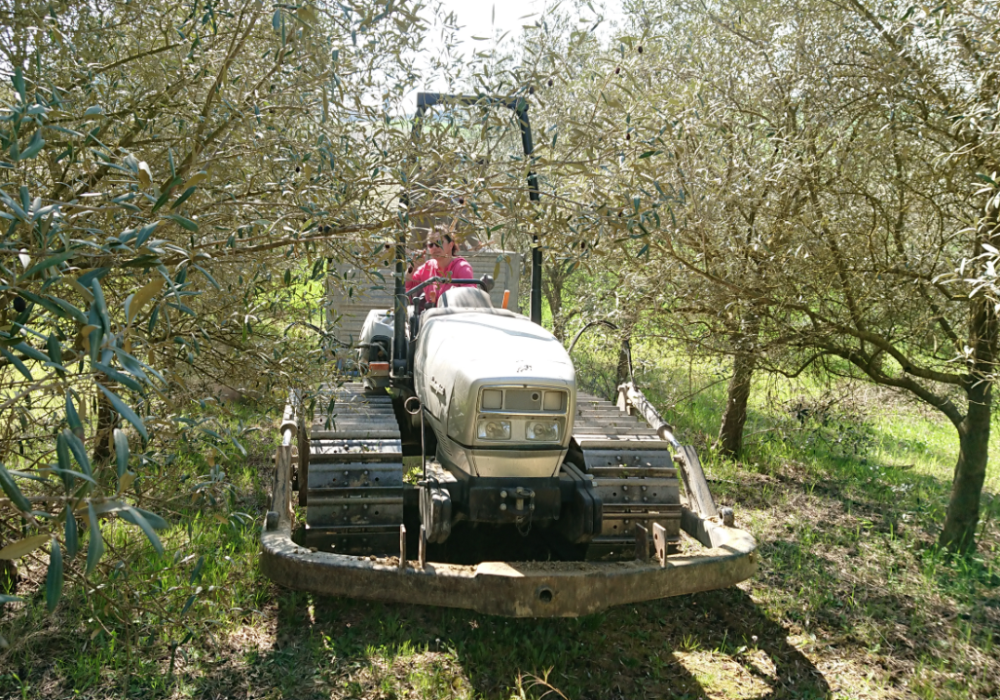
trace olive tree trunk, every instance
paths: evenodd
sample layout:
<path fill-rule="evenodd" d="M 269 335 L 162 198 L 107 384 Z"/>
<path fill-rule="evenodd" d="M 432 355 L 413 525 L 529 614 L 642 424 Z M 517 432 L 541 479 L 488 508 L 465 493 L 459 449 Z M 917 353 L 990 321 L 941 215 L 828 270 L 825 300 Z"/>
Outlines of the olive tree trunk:
<path fill-rule="evenodd" d="M 630 342 L 631 334 L 629 331 L 625 331 L 620 343 L 618 359 L 616 370 L 616 388 L 621 385 L 632 381 L 631 353 Z"/>
<path fill-rule="evenodd" d="M 747 416 L 747 407 L 751 389 L 752 378 L 756 363 L 754 354 L 741 352 L 735 355 L 733 361 L 733 374 L 728 386 L 726 406 L 722 417 L 718 439 L 719 451 L 726 456 L 735 458 L 742 452 L 744 427 Z"/>
<path fill-rule="evenodd" d="M 560 264 L 553 264 L 546 268 L 542 278 L 543 293 L 549 304 L 553 325 L 552 332 L 560 342 L 565 342 L 566 326 L 569 319 L 564 311 L 563 294 L 568 275 L 565 271 L 565 266 Z"/>
<path fill-rule="evenodd" d="M 751 310 L 744 316 L 741 329 L 732 335 L 732 344 L 735 350 L 733 361 L 733 374 L 728 386 L 726 406 L 721 421 L 717 445 L 722 454 L 731 458 L 737 458 L 743 449 L 743 436 L 753 375 L 757 363 L 756 348 L 759 336 L 760 326 L 759 316 Z"/>
<path fill-rule="evenodd" d="M 951 495 L 944 525 L 939 541 L 941 545 L 958 552 L 974 551 L 976 545 L 975 537 L 978 524 L 981 495 L 988 461 L 988 445 L 991 427 L 993 381 L 1000 347 L 1000 323 L 997 316 L 996 298 L 991 299 L 981 291 L 972 295 L 970 302 L 971 320 L 968 344 L 972 349 L 969 373 L 963 379 L 968 405 L 966 415 L 959 421 L 954 421 L 959 435 L 960 450 L 955 469 Z M 974 249 L 977 254 L 985 245 L 995 248 L 1000 242 L 1000 210 L 992 200 L 986 207 L 986 213 L 979 225 L 979 236 Z"/>
<path fill-rule="evenodd" d="M 939 540 L 941 545 L 957 552 L 968 552 L 975 549 L 975 537 L 978 524 L 981 495 L 988 461 L 988 444 L 991 425 L 990 384 L 984 383 L 983 397 L 975 402 L 971 400 L 968 413 L 958 428 L 960 447 L 959 454 L 955 468 L 951 494 L 944 526 Z"/>
<path fill-rule="evenodd" d="M 956 424 L 959 436 L 960 449 L 955 469 L 951 495 L 944 525 L 940 538 L 940 544 L 954 551 L 967 552 L 975 549 L 975 536 L 978 523 L 981 495 L 986 473 L 992 409 L 992 375 L 995 370 L 1000 332 L 994 301 L 980 295 L 972 300 L 972 318 L 970 344 L 973 349 L 971 371 L 965 379 L 965 390 L 968 401 L 968 409 L 963 419 Z M 992 211 L 990 234 L 996 234 L 998 230 L 996 211 Z"/>

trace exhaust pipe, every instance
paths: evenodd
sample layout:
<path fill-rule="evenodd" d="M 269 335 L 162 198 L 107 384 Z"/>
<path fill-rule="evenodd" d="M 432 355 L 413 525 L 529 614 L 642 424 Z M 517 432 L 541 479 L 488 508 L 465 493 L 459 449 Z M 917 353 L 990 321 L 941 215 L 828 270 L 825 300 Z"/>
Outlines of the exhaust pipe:
<path fill-rule="evenodd" d="M 528 102 L 521 96 L 516 102 L 514 107 L 521 130 L 523 151 L 529 162 L 528 180 L 529 200 L 536 204 L 540 198 L 537 175 L 532 168 L 535 162 L 532 136 L 528 114 Z M 542 323 L 542 254 L 540 242 L 538 236 L 533 236 L 531 263 L 532 267 L 531 280 L 530 307 L 529 316 L 531 321 L 539 325 Z"/>
<path fill-rule="evenodd" d="M 531 253 L 531 282 L 530 305 L 530 320 L 536 324 L 541 325 L 542 321 L 542 255 L 541 246 L 538 237 L 534 235 Z"/>

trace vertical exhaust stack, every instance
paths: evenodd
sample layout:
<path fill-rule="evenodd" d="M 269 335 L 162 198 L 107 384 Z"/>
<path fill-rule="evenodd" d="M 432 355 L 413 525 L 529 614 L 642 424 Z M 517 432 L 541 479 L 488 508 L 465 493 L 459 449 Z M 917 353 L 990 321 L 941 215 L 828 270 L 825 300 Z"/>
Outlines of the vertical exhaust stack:
<path fill-rule="evenodd" d="M 529 161 L 529 168 L 527 176 L 530 202 L 537 203 L 540 199 L 537 175 L 531 166 L 535 160 L 533 153 L 533 143 L 528 112 L 528 102 L 521 96 L 516 102 L 514 107 L 521 130 L 523 149 L 526 157 Z M 533 236 L 531 255 L 531 285 L 529 317 L 532 322 L 541 325 L 542 321 L 542 256 L 541 243 L 538 236 Z"/>
<path fill-rule="evenodd" d="M 531 254 L 531 282 L 530 305 L 530 320 L 536 324 L 541 325 L 542 321 L 542 256 L 541 245 L 537 236 L 534 236 Z"/>

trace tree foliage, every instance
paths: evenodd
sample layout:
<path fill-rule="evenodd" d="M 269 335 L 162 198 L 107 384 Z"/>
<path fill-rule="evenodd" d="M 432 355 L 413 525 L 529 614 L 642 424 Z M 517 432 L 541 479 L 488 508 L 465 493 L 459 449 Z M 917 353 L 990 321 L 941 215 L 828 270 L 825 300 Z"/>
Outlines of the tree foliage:
<path fill-rule="evenodd" d="M 541 26 L 531 46 L 540 86 L 538 100 L 559 134 L 538 153 L 554 192 L 548 241 L 553 249 L 607 267 L 621 267 L 622 297 L 679 336 L 716 352 L 751 354 L 760 366 L 792 374 L 813 363 L 828 372 L 857 376 L 902 390 L 941 411 L 957 429 L 960 451 L 942 543 L 962 550 L 973 547 L 985 468 L 998 338 L 996 310 L 988 295 L 997 231 L 996 184 L 992 171 L 998 156 L 996 90 L 1000 60 L 995 46 L 996 3 L 945 3 L 932 9 L 885 1 L 818 2 L 631 3 L 628 25 L 602 50 L 583 38 L 586 27 L 549 39 Z M 580 237 L 591 239 L 581 255 Z"/>
<path fill-rule="evenodd" d="M 192 498 L 210 508 L 225 477 L 214 457 L 241 451 L 240 433 L 224 431 L 195 410 L 223 386 L 253 392 L 265 403 L 311 373 L 314 386 L 330 366 L 319 343 L 304 337 L 292 284 L 322 276 L 327 258 L 370 258 L 379 252 L 386 230 L 400 225 L 396 204 L 384 197 L 385 184 L 399 182 L 393 166 L 405 155 L 389 141 L 409 137 L 384 118 L 385 105 L 401 99 L 416 79 L 412 64 L 426 26 L 409 2 L 264 4 L 256 0 L 176 3 L 100 1 L 87 3 L 3 4 L 0 58 L 7 77 L 0 91 L 0 379 L 0 482 L 7 498 L 0 505 L 0 558 L 14 560 L 47 547 L 49 555 L 48 605 L 57 605 L 64 576 L 95 577 L 110 570 L 101 524 L 111 517 L 139 528 L 157 552 L 164 550 L 157 532 Z M 212 473 L 186 485 L 159 478 L 181 443 L 201 443 Z"/>

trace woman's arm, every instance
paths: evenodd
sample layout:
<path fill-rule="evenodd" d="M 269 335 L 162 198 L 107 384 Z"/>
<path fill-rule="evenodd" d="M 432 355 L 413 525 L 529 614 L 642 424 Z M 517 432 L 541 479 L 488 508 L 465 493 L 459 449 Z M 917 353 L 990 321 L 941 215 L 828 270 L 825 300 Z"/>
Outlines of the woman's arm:
<path fill-rule="evenodd" d="M 436 275 L 436 266 L 431 264 L 434 262 L 432 260 L 424 263 L 414 271 L 408 270 L 404 277 L 404 288 L 408 291 L 422 282 Z"/>

